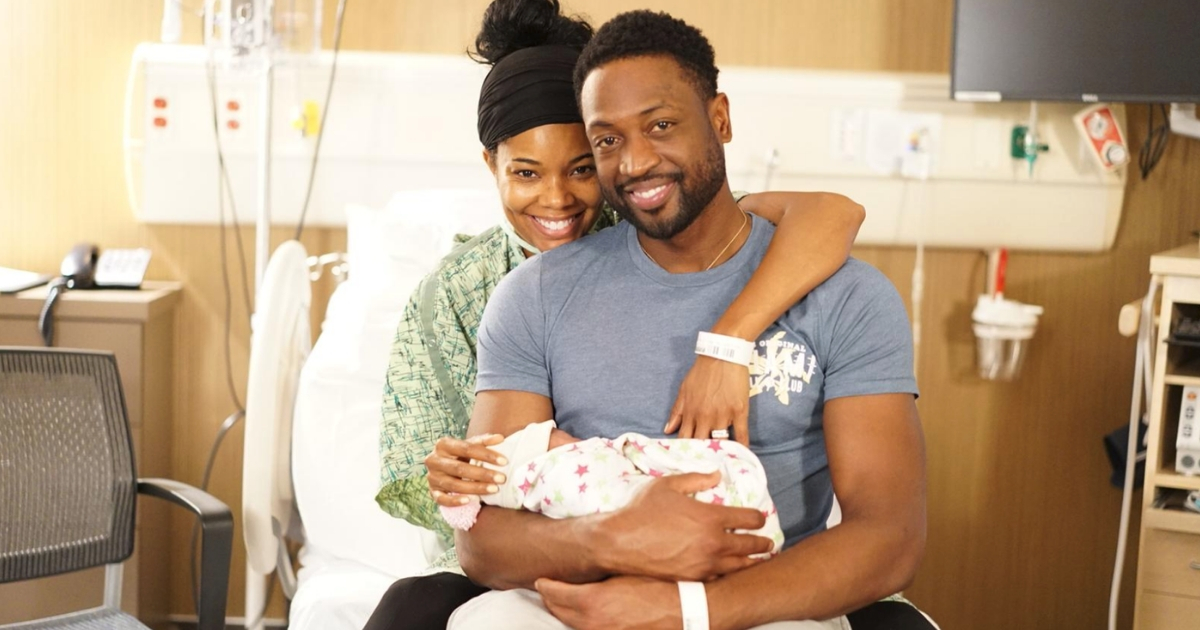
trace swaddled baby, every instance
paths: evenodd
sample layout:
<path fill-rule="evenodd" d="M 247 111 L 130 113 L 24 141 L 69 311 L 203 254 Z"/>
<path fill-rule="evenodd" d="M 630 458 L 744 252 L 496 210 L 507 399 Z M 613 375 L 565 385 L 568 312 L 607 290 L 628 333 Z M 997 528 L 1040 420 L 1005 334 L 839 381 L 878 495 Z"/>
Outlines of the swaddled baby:
<path fill-rule="evenodd" d="M 771 555 L 779 552 L 784 540 L 777 513 L 768 491 L 766 475 L 758 458 L 742 444 L 728 440 L 678 439 L 652 439 L 636 433 L 626 433 L 614 439 L 592 438 L 549 449 L 550 435 L 557 424 L 552 420 L 527 426 L 491 448 L 507 457 L 508 465 L 501 468 L 485 462 L 471 462 L 505 474 L 506 480 L 496 493 L 477 497 L 489 505 L 537 512 L 553 518 L 568 518 L 616 510 L 627 505 L 640 489 L 655 478 L 675 474 L 720 472 L 721 480 L 716 487 L 694 494 L 697 500 L 713 504 L 758 509 L 766 518 L 765 527 L 750 533 L 774 540 Z M 476 499 L 466 505 L 454 507 L 439 506 L 444 518 L 453 527 L 468 531 L 474 524 L 481 505 Z"/>

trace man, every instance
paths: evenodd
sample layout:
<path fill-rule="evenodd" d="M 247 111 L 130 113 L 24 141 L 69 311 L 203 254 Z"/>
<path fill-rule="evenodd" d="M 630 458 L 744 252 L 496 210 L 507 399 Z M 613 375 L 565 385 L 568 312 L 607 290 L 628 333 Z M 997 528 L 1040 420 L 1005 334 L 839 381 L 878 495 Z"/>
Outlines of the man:
<path fill-rule="evenodd" d="M 914 402 L 911 342 L 903 306 L 890 282 L 868 265 L 853 261 L 789 311 L 752 344 L 749 443 L 762 462 L 787 540 L 785 552 L 762 563 L 747 557 L 768 550 L 770 540 L 734 532 L 762 527 L 764 516 L 753 510 L 703 504 L 687 496 L 716 484 L 717 476 L 683 475 L 657 480 L 623 510 L 603 515 L 555 521 L 534 513 L 485 507 L 471 531 L 457 533 L 457 545 L 464 570 L 476 582 L 495 589 L 458 609 L 449 628 L 749 628 L 787 621 L 772 628 L 845 628 L 845 615 L 908 586 L 923 554 L 925 531 L 923 441 Z M 772 227 L 739 211 L 726 181 L 722 144 L 732 139 L 728 99 L 717 91 L 712 49 L 699 31 L 664 14 L 641 11 L 624 14 L 603 26 L 581 56 L 575 85 L 605 196 L 626 221 L 622 225 L 532 259 L 505 278 L 488 305 L 479 334 L 478 392 L 469 433 L 508 433 L 551 417 L 575 437 L 613 436 L 628 431 L 661 436 L 679 383 L 694 359 L 696 333 L 709 329 L 762 259 Z M 883 613 L 888 628 L 932 628 L 912 607 L 899 602 Z M 825 530 L 835 489 L 843 516 L 840 526 Z M 855 630 L 868 626 L 870 619 L 849 618 Z M 579 492 L 598 491 L 582 475 Z M 724 338 L 716 344 L 737 350 L 737 341 Z"/>

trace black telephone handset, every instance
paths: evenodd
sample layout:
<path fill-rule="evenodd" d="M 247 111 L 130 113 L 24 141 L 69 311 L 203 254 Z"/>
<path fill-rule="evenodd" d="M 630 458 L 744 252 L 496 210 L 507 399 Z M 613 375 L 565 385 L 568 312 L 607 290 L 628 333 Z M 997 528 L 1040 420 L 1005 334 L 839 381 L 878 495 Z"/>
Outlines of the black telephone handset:
<path fill-rule="evenodd" d="M 39 319 L 39 330 L 46 346 L 53 345 L 53 311 L 59 297 L 65 290 L 82 290 L 112 288 L 139 289 L 150 258 L 150 251 L 146 249 L 108 250 L 101 256 L 98 246 L 90 243 L 79 243 L 70 250 L 60 265 L 60 277 L 51 282 Z"/>
<path fill-rule="evenodd" d="M 96 245 L 88 243 L 80 243 L 73 247 L 61 263 L 60 269 L 61 277 L 55 284 L 62 284 L 69 289 L 89 289 L 95 287 L 95 273 L 99 257 L 99 250 Z"/>

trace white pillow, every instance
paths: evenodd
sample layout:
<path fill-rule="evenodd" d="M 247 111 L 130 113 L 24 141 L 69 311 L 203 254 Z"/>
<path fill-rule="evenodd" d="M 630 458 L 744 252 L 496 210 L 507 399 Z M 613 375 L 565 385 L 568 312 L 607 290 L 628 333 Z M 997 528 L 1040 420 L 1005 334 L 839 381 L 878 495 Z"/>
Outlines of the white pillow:
<path fill-rule="evenodd" d="M 352 205 L 347 207 L 347 246 L 351 277 L 369 281 L 377 286 L 386 286 L 405 272 L 396 266 L 408 264 L 428 270 L 453 248 L 453 238 L 457 233 L 477 234 L 500 222 L 503 217 L 496 190 L 423 190 L 397 193 L 382 210 Z"/>
<path fill-rule="evenodd" d="M 306 536 L 306 547 L 314 556 L 353 560 L 398 578 L 418 574 L 441 551 L 433 534 L 387 515 L 373 502 L 379 486 L 378 440 L 384 379 L 395 331 L 412 291 L 452 247 L 454 233 L 476 233 L 500 221 L 496 191 L 420 191 L 398 194 L 383 211 L 362 207 L 347 207 L 350 277 L 331 296 L 321 334 L 301 373 L 293 427 L 292 458 L 295 493 Z"/>

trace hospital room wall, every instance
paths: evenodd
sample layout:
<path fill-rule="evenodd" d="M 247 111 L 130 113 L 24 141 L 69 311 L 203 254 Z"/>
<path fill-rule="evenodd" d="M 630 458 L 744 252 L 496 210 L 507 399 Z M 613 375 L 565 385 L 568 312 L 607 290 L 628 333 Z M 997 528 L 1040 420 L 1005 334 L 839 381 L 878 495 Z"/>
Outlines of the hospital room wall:
<path fill-rule="evenodd" d="M 1115 333 L 1116 308 L 1144 291 L 1148 254 L 1180 244 L 1196 223 L 1195 200 L 1200 198 L 1200 144 L 1176 137 L 1150 181 L 1129 177 L 1123 223 L 1114 250 L 1099 255 L 1013 254 L 1010 264 L 1010 295 L 1048 308 L 1022 380 L 1010 385 L 984 384 L 971 376 L 970 304 L 983 285 L 983 258 L 977 252 L 935 251 L 928 253 L 920 406 L 927 436 L 929 467 L 929 548 L 924 565 L 908 594 L 949 628 L 1100 627 L 1103 621 L 1120 498 L 1109 485 L 1099 437 L 1125 421 L 1134 347 Z M 198 484 L 212 436 L 232 407 L 227 390 L 222 349 L 225 296 L 220 274 L 218 230 L 214 227 L 148 226 L 135 222 L 122 189 L 120 133 L 123 78 L 135 43 L 158 38 L 161 1 L 0 0 L 0 76 L 6 96 L 0 100 L 0 265 L 50 271 L 70 245 L 85 239 L 106 247 L 149 246 L 156 253 L 148 277 L 184 281 L 184 298 L 179 312 L 172 454 L 175 477 Z M 713 41 L 720 63 L 853 70 L 947 72 L 952 0 L 570 0 L 566 6 L 601 22 L 619 11 L 646 6 L 666 10 L 701 26 Z M 352 0 L 347 11 L 343 46 L 348 49 L 456 53 L 466 49 L 487 0 Z M 243 400 L 249 335 L 235 255 L 226 256 L 233 271 L 233 376 Z M 240 504 L 240 431 L 234 431 L 219 456 L 211 490 L 233 506 Z M 185 615 L 191 608 L 186 579 L 188 521 L 180 516 L 173 531 L 173 611 Z M 882 269 L 906 296 L 914 253 L 904 249 L 860 248 L 855 254 Z M 303 240 L 311 253 L 344 249 L 344 230 L 309 229 Z M 242 615 L 242 552 L 236 551 L 230 596 L 230 614 Z M 1145 108 L 1131 107 L 1128 132 L 1135 149 L 1146 135 Z M 326 0 L 326 45 L 330 43 L 336 0 Z M 318 284 L 314 312 L 320 313 L 332 286 Z M 195 41 L 198 22 L 188 17 L 185 41 Z M 252 229 L 240 230 L 252 257 Z M 276 244 L 288 236 L 281 228 L 272 232 Z M 283 613 L 277 595 L 270 616 Z"/>
<path fill-rule="evenodd" d="M 221 277 L 219 229 L 212 226 L 149 226 L 135 221 L 124 188 L 121 141 L 125 75 L 135 45 L 158 39 L 163 2 L 151 0 L 107 0 L 100 2 L 73 0 L 0 0 L 0 161 L 0 265 L 49 272 L 56 270 L 63 255 L 78 241 L 96 242 L 102 248 L 149 246 L 154 255 L 146 278 L 182 281 L 184 294 L 177 312 L 172 443 L 153 446 L 172 450 L 173 477 L 199 486 L 208 449 L 222 420 L 234 410 L 226 382 L 224 353 L 225 296 Z M 231 360 L 238 396 L 244 403 L 249 345 L 249 328 L 232 231 L 228 258 L 231 274 Z M 183 615 L 193 612 L 186 579 L 190 517 L 180 511 L 174 514 L 171 544 L 172 612 Z M 241 429 L 236 429 L 224 446 L 209 490 L 236 509 L 240 504 Z M 303 241 L 310 252 L 345 251 L 345 230 L 306 230 Z M 230 614 L 242 615 L 244 554 L 239 541 L 235 546 L 230 603 Z M 314 313 L 321 313 L 333 286 L 327 279 L 315 286 Z M 185 17 L 185 43 L 199 43 L 199 18 Z M 253 227 L 240 231 L 253 274 Z M 273 229 L 273 244 L 289 239 L 290 229 Z M 278 617 L 284 612 L 277 592 L 270 615 Z M 201 0 L 183 0 L 187 8 L 203 6 Z"/>

